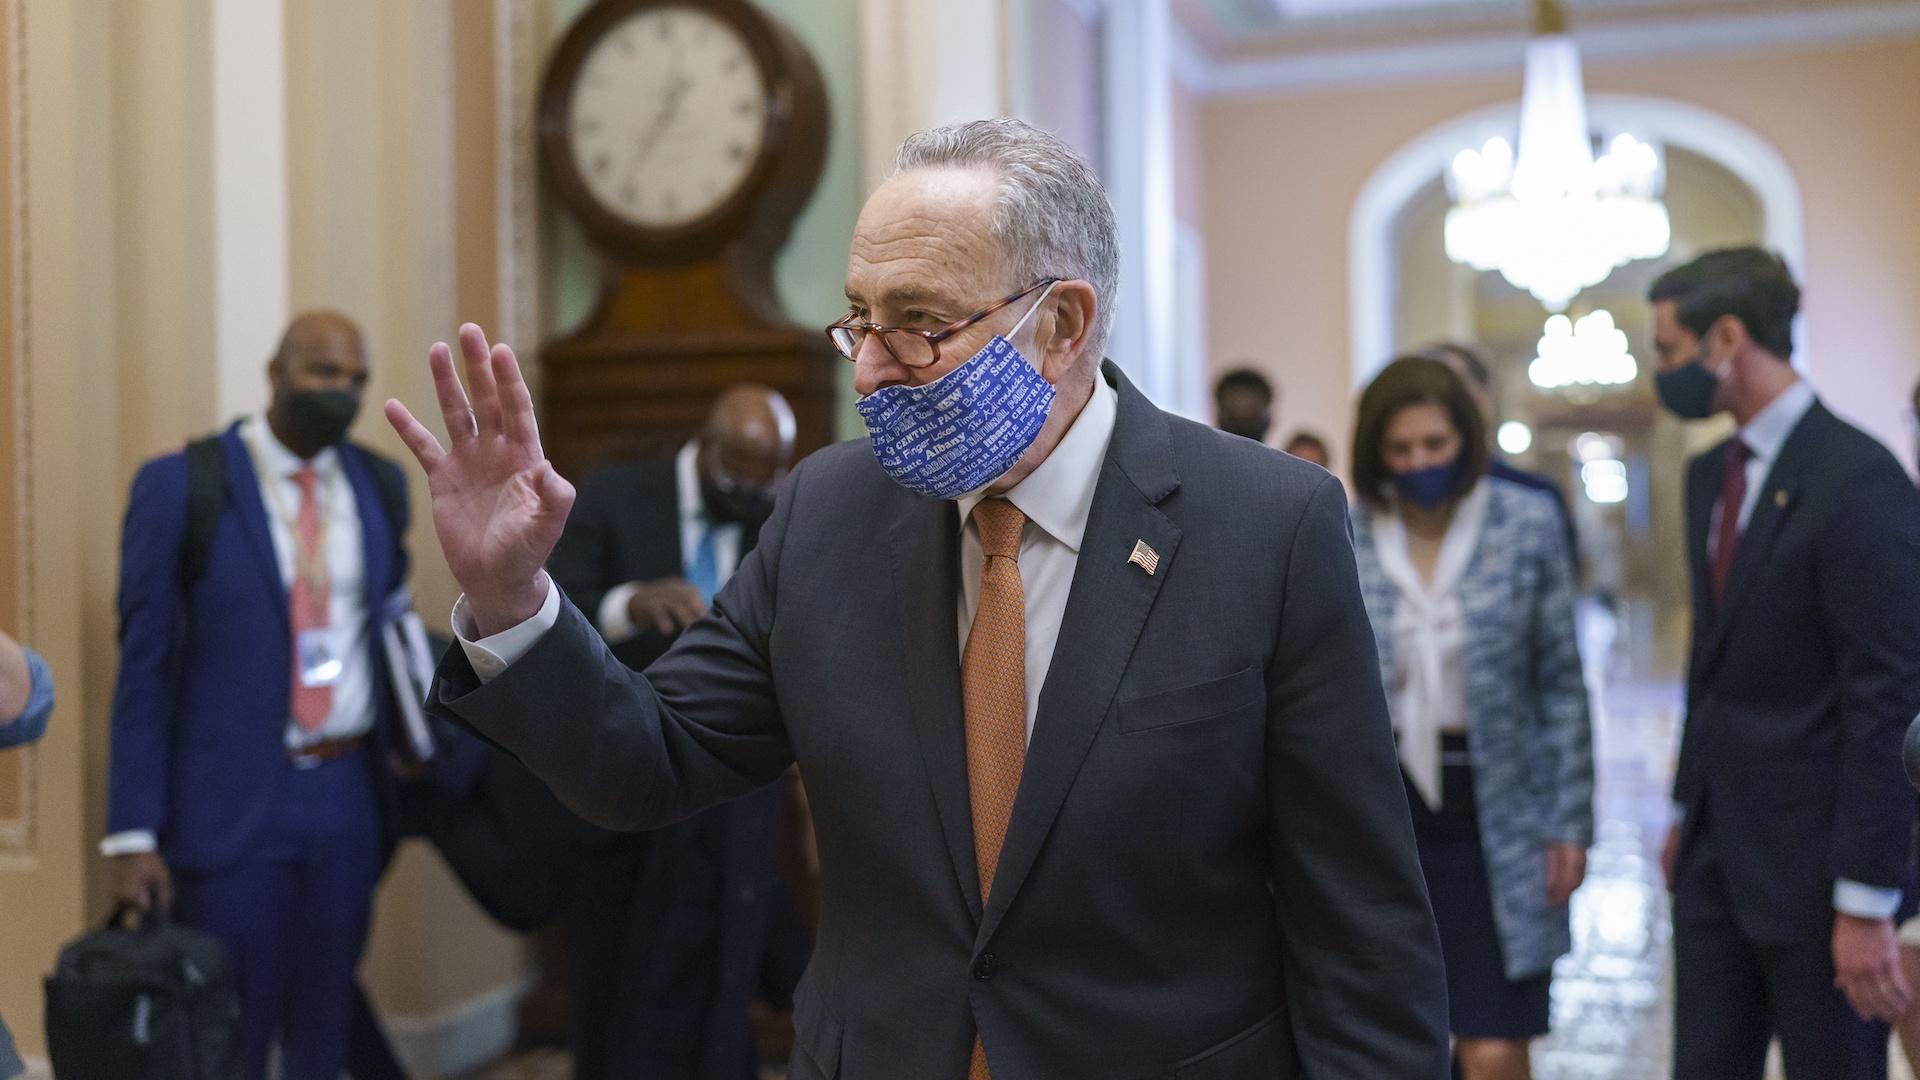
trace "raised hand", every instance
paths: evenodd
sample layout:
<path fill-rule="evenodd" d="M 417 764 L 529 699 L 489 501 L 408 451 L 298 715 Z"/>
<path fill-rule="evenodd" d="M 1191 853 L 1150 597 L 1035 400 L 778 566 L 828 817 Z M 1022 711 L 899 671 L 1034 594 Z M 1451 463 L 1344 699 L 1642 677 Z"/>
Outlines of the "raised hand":
<path fill-rule="evenodd" d="M 502 343 L 489 348 L 484 332 L 472 323 L 461 326 L 459 342 L 471 399 L 456 374 L 449 346 L 436 342 L 429 357 L 440 409 L 452 448 L 446 450 L 398 399 L 386 402 L 385 414 L 428 476 L 435 529 L 452 573 L 464 592 L 480 638 L 493 635 L 532 618 L 544 604 L 549 586 L 543 567 L 560 535 L 575 496 L 574 488 L 553 469 L 542 450 L 530 395 L 511 349 Z"/>

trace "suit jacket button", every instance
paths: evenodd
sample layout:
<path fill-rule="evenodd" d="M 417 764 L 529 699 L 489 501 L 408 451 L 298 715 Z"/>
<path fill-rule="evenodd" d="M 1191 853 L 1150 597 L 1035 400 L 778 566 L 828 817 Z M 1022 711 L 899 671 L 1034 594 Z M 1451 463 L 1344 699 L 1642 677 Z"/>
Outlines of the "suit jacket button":
<path fill-rule="evenodd" d="M 977 958 L 973 966 L 972 972 L 975 979 L 983 982 L 992 980 L 997 972 L 997 961 L 994 953 L 988 952 Z"/>

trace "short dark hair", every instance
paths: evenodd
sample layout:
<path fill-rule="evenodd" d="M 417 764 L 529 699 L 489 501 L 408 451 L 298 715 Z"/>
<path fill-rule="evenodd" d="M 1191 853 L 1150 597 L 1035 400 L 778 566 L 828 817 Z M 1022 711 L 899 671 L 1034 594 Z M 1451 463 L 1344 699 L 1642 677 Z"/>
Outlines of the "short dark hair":
<path fill-rule="evenodd" d="M 1443 341 L 1431 345 L 1421 350 L 1420 355 L 1444 362 L 1452 361 L 1457 362 L 1471 382 L 1483 389 L 1491 390 L 1491 369 L 1484 356 L 1476 349 L 1464 343 L 1449 341 Z"/>
<path fill-rule="evenodd" d="M 1705 337 L 1717 320 L 1730 315 L 1740 319 L 1753 341 L 1778 359 L 1790 359 L 1793 347 L 1792 323 L 1799 310 L 1801 292 L 1782 258 L 1757 246 L 1712 250 L 1660 276 L 1648 290 L 1650 303 L 1673 301 L 1678 322 L 1697 337 Z"/>
<path fill-rule="evenodd" d="M 1250 391 L 1259 394 L 1270 404 L 1274 397 L 1272 385 L 1264 375 L 1250 368 L 1240 368 L 1228 372 L 1219 378 L 1215 386 L 1214 393 L 1216 402 L 1230 392 L 1236 390 Z"/>
<path fill-rule="evenodd" d="M 1285 445 L 1287 450 L 1291 453 L 1293 446 L 1308 445 L 1316 447 L 1326 456 L 1331 457 L 1329 444 L 1320 436 L 1312 432 L 1300 431 L 1291 436 Z"/>
<path fill-rule="evenodd" d="M 1490 454 L 1485 421 L 1463 380 L 1446 364 L 1429 356 L 1413 355 L 1393 360 L 1367 387 L 1360 398 L 1352 451 L 1353 473 L 1357 495 L 1372 506 L 1383 507 L 1394 475 L 1385 462 L 1383 445 L 1386 429 L 1397 414 L 1411 406 L 1430 403 L 1444 408 L 1461 438 L 1461 467 L 1449 496 L 1456 499 L 1467 494 L 1486 472 Z"/>

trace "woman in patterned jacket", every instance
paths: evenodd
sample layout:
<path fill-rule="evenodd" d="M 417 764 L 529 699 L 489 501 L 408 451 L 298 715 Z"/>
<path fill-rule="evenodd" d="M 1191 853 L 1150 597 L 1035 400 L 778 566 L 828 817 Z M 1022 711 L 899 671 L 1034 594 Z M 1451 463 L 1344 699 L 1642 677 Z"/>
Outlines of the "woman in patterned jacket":
<path fill-rule="evenodd" d="M 1588 698 L 1576 645 L 1571 557 L 1549 497 L 1488 475 L 1487 425 L 1464 384 L 1447 366 L 1431 359 L 1404 358 L 1385 368 L 1361 397 L 1352 458 L 1359 507 L 1355 515 L 1355 544 L 1364 595 L 1378 644 L 1420 853 L 1447 966 L 1451 1023 L 1464 1080 L 1522 1080 L 1529 1076 L 1528 1042 L 1548 1031 L 1551 964 L 1570 949 L 1569 898 L 1583 878 L 1592 831 L 1592 752 Z"/>

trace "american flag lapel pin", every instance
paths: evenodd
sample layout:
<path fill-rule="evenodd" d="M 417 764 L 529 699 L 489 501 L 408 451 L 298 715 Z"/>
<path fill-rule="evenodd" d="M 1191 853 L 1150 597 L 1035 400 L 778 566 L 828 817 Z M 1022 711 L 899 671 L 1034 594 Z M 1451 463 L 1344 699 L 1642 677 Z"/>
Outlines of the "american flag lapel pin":
<path fill-rule="evenodd" d="M 1151 577 L 1155 574 L 1160 558 L 1157 552 L 1143 540 L 1137 540 L 1128 559 L 1129 563 L 1139 567 Z"/>
<path fill-rule="evenodd" d="M 1774 500 L 1776 508 L 1783 511 L 1787 508 L 1789 501 L 1788 493 L 1784 490 L 1777 490 L 1774 496 Z"/>

